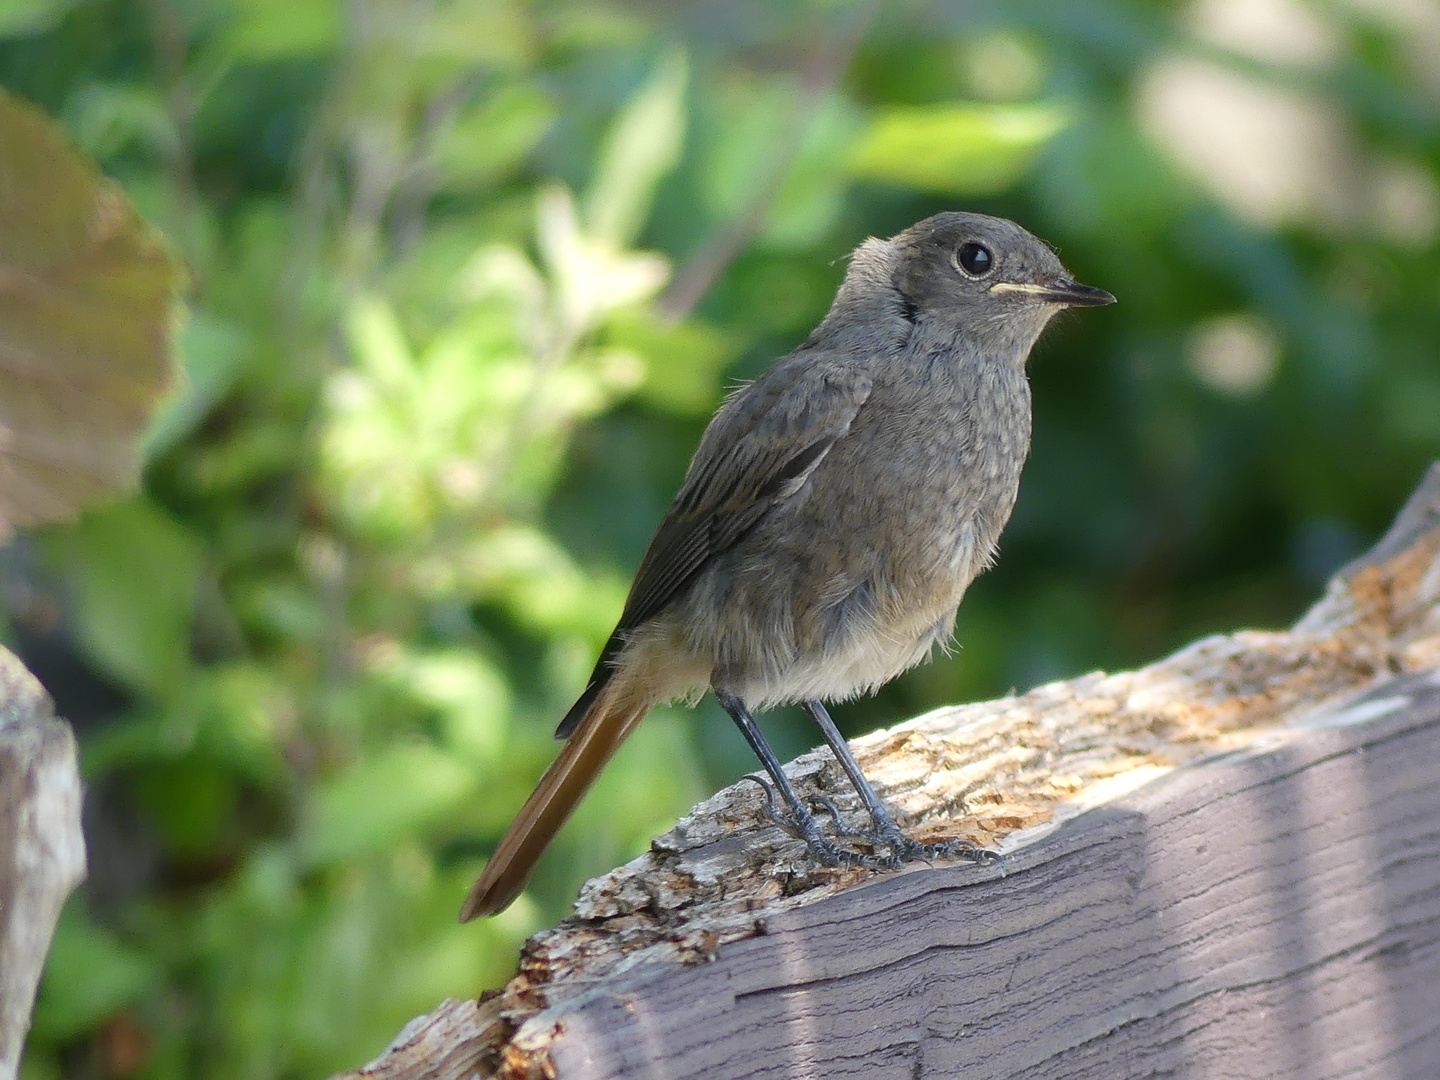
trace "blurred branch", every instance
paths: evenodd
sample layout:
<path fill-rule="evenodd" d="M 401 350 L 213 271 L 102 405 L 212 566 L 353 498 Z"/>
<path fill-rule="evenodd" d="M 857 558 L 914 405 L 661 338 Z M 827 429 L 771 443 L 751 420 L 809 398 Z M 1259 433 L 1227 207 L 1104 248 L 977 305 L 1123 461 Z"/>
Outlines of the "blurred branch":
<path fill-rule="evenodd" d="M 459 77 L 426 103 L 416 132 L 410 165 L 398 181 L 392 199 L 391 235 L 396 254 L 401 257 L 415 249 L 423 235 L 427 208 L 436 191 L 439 173 L 434 160 L 438 144 L 469 101 L 483 85 L 484 77 L 477 73 L 469 73 Z"/>
<path fill-rule="evenodd" d="M 168 156 L 167 168 L 177 210 L 174 223 L 180 234 L 177 238 L 188 259 L 194 266 L 194 217 L 200 205 L 194 172 L 193 123 L 195 103 L 186 70 L 189 47 L 188 36 L 180 13 L 172 0 L 149 0 L 148 4 L 157 72 L 162 80 L 166 105 L 175 139 Z M 203 289 L 203 280 L 195 283 Z"/>
<path fill-rule="evenodd" d="M 848 14 L 848 24 L 829 36 L 802 69 L 796 104 L 769 157 L 764 179 L 752 199 L 735 218 L 704 242 L 676 274 L 669 288 L 657 303 L 662 315 L 677 322 L 690 313 L 712 286 L 762 229 L 767 215 L 801 147 L 804 135 L 829 94 L 842 77 L 882 4 L 878 0 L 856 5 Z"/>

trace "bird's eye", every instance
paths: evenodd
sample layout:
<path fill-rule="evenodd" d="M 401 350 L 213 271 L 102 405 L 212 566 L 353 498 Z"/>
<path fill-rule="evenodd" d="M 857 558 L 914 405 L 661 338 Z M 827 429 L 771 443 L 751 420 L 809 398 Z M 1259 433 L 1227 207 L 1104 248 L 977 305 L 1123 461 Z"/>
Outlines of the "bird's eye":
<path fill-rule="evenodd" d="M 956 255 L 957 265 L 968 275 L 972 277 L 982 277 L 989 273 L 993 266 L 993 258 L 989 249 L 983 245 L 975 242 L 968 242 L 960 246 Z"/>

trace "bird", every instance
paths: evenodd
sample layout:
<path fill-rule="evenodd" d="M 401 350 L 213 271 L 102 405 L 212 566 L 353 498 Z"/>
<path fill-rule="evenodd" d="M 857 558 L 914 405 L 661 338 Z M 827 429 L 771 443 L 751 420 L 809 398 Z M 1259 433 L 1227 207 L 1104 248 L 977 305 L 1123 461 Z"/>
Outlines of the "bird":
<path fill-rule="evenodd" d="M 990 565 L 1015 502 L 1031 438 L 1031 398 L 1026 369 L 1030 351 L 1053 316 L 1065 308 L 1113 304 L 1110 292 L 1077 283 L 1048 245 L 1013 221 L 974 213 L 945 211 L 885 239 L 869 237 L 854 250 L 828 313 L 799 347 L 729 395 L 706 427 L 677 494 L 643 556 L 619 619 L 584 690 L 555 732 L 565 744 L 501 840 L 461 908 L 461 922 L 501 912 L 520 894 L 535 863 L 614 752 L 655 704 L 679 700 L 692 704 L 711 691 L 764 765 L 770 812 L 828 866 L 866 860 L 829 839 L 792 786 L 751 711 L 798 703 L 816 723 L 872 818 L 871 840 L 889 850 L 884 866 L 946 853 L 908 838 L 865 778 L 824 705 L 874 691 L 922 661 L 951 636 L 960 601 L 973 579 Z M 776 791 L 785 805 L 784 816 L 774 813 Z"/>

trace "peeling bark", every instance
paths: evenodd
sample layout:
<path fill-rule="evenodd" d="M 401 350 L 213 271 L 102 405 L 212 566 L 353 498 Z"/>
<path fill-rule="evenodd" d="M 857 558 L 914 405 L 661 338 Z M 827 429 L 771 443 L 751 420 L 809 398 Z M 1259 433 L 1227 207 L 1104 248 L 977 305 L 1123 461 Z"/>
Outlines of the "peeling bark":
<path fill-rule="evenodd" d="M 764 821 L 759 788 L 740 783 L 701 803 L 639 858 L 585 884 L 571 918 L 527 942 L 518 974 L 497 994 L 417 1020 L 434 1051 L 418 1055 L 399 1045 L 355 1075 L 372 1080 L 442 1076 L 456 1059 L 482 1077 L 986 1076 L 991 1077 L 1400 1077 L 1433 1080 L 1440 1057 L 1440 464 L 1436 464 L 1377 547 L 1337 575 L 1322 598 L 1291 630 L 1211 636 L 1137 672 L 1088 675 L 996 701 L 944 708 L 852 743 L 865 772 L 920 839 L 966 838 L 1003 854 L 998 865 L 944 864 L 888 873 L 815 867 L 799 843 Z M 787 766 L 798 787 L 834 798 L 851 825 L 863 825 L 862 811 L 828 752 L 814 751 Z"/>

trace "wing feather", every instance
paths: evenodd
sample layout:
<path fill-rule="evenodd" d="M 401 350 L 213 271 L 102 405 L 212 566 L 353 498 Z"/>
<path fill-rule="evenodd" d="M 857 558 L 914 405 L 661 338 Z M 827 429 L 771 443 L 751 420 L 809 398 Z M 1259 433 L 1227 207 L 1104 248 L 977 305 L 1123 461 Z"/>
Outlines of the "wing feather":
<path fill-rule="evenodd" d="M 608 680 L 613 662 L 623 647 L 627 633 L 662 611 L 708 563 L 734 546 L 776 506 L 797 494 L 839 440 L 844 438 L 872 390 L 868 365 L 849 357 L 803 350 L 774 365 L 764 376 L 736 392 L 711 421 L 692 460 L 684 482 L 643 557 L 621 617 L 581 699 L 561 723 L 556 738 L 566 738 L 583 714 L 580 704 L 592 700 Z"/>

